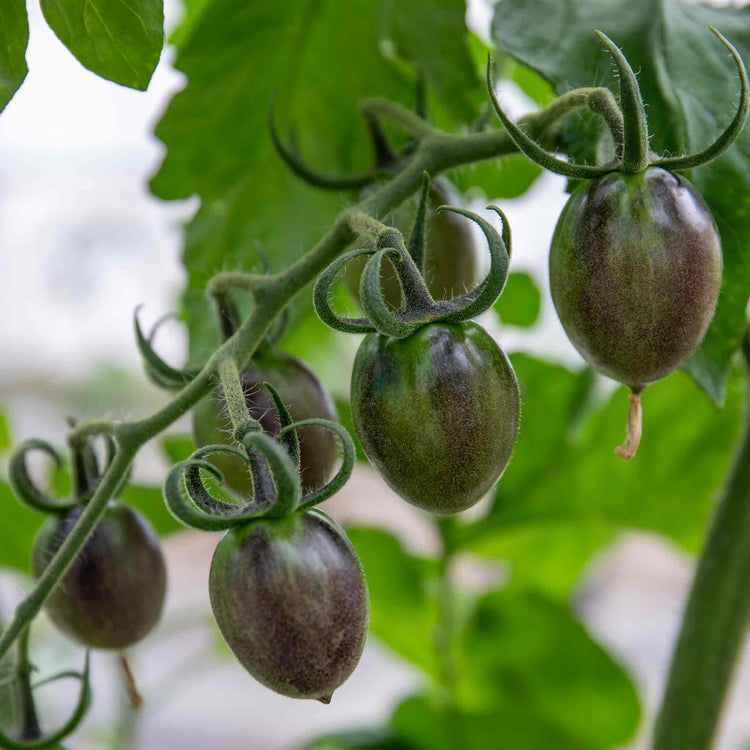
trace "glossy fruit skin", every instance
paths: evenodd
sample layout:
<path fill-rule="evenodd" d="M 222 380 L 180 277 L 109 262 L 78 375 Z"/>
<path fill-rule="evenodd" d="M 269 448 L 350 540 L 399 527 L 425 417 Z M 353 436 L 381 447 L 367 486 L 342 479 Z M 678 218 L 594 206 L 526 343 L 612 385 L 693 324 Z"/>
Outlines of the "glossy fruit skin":
<path fill-rule="evenodd" d="M 389 484 L 403 499 L 420 508 L 439 514 L 456 513 L 474 505 L 500 478 L 510 459 L 519 429 L 520 401 L 518 384 L 510 362 L 494 340 L 477 324 L 470 322 L 457 324 L 432 323 L 404 339 L 395 339 L 376 334 L 366 335 L 358 350 L 352 373 L 351 399 L 354 424 L 367 456 Z"/>
<path fill-rule="evenodd" d="M 470 221 L 452 212 L 431 213 L 426 223 L 425 276 L 429 290 L 435 300 L 448 299 L 465 293 L 477 283 L 479 262 L 478 251 Z M 382 288 L 386 301 L 394 308 L 399 308 L 401 301 L 401 293 L 399 283 L 392 265 L 386 260 L 381 269 Z M 368 258 L 362 257 L 351 261 L 346 265 L 345 276 L 347 287 L 355 301 L 359 303 L 359 287 L 361 275 Z M 407 207 L 398 210 L 387 221 L 395 226 L 408 238 L 413 218 Z M 430 201 L 433 207 L 454 203 L 448 191 L 434 185 L 430 192 Z"/>
<path fill-rule="evenodd" d="M 138 511 L 114 501 L 109 506 L 87 542 L 45 604 L 45 610 L 60 631 L 88 648 L 123 650 L 141 640 L 159 620 L 166 595 L 166 568 L 158 537 L 149 522 Z M 49 518 L 41 527 L 35 540 L 32 559 L 32 572 L 37 579 L 70 532 L 83 511 L 83 506 L 76 506 L 64 516 Z"/>
<path fill-rule="evenodd" d="M 314 417 L 337 421 L 336 409 L 330 396 L 317 377 L 302 361 L 285 353 L 267 351 L 257 354 L 251 366 L 240 374 L 248 408 L 252 417 L 259 420 L 264 430 L 274 436 L 278 436 L 279 430 L 278 416 L 269 392 L 262 385 L 264 381 L 274 386 L 295 422 Z M 301 476 L 303 491 L 308 492 L 323 486 L 333 473 L 337 459 L 336 437 L 329 429 L 308 426 L 299 428 Z M 199 403 L 193 411 L 193 433 L 198 446 L 213 444 L 232 444 L 232 426 L 219 393 L 215 392 Z M 214 454 L 209 459 L 224 473 L 227 486 L 243 499 L 252 495 L 252 483 L 246 467 L 240 460 L 221 454 Z"/>
<path fill-rule="evenodd" d="M 666 376 L 686 361 L 701 341 L 714 313 L 721 283 L 722 261 L 720 240 L 715 221 L 701 196 L 685 178 L 654 166 L 636 175 L 614 173 L 575 189 L 561 215 L 554 234 L 549 261 L 551 291 L 556 310 L 571 342 L 589 363 L 607 375 L 637 391 Z"/>
<path fill-rule="evenodd" d="M 313 510 L 277 519 L 262 519 L 230 530 L 216 548 L 210 571 L 209 590 L 211 605 L 218 625 L 228 645 L 244 667 L 258 682 L 285 696 L 329 701 L 332 694 L 350 675 L 358 663 L 365 643 L 368 620 L 368 593 L 360 562 L 351 544 L 341 529 L 321 511 Z"/>

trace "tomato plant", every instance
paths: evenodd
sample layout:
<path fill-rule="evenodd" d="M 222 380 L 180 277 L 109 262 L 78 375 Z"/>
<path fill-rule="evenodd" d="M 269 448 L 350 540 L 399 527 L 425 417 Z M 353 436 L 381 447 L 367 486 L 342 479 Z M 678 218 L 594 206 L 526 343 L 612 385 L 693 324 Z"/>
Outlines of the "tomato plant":
<path fill-rule="evenodd" d="M 311 748 L 614 748 L 646 735 L 656 750 L 701 750 L 714 744 L 750 615 L 750 435 L 748 431 L 750 163 L 749 95 L 750 9 L 650 0 L 583 1 L 562 15 L 555 0 L 504 0 L 493 9 L 489 46 L 468 30 L 461 0 L 423 0 L 411 3 L 185 0 L 183 18 L 168 38 L 186 86 L 170 100 L 154 129 L 166 152 L 149 188 L 164 201 L 198 196 L 201 205 L 183 229 L 185 283 L 179 312 L 190 337 L 186 364 L 169 365 L 135 315 L 135 337 L 147 378 L 163 390 L 156 411 L 123 418 L 116 403 L 104 417 L 69 424 L 66 452 L 31 437 L 14 449 L 0 417 L 0 454 L 8 449 L 7 480 L 0 480 L 0 565 L 16 571 L 28 589 L 0 632 L 0 744 L 12 748 L 70 745 L 89 731 L 88 707 L 98 684 L 88 665 L 104 649 L 119 653 L 132 703 L 138 695 L 123 649 L 164 646 L 155 625 L 168 620 L 166 554 L 219 531 L 205 580 L 212 620 L 253 706 L 252 690 L 329 704 L 333 695 L 355 696 L 368 633 L 421 676 L 389 713 L 367 712 L 371 723 L 309 740 Z M 699 559 L 660 705 L 639 694 L 628 659 L 620 663 L 593 634 L 579 595 L 615 539 L 632 529 L 660 535 Z M 90 72 L 133 89 L 147 89 L 165 44 L 162 0 L 113 4 L 42 0 L 43 21 Z M 24 0 L 9 0 L 0 9 L 0 106 L 7 109 L 25 78 L 29 27 Z M 549 245 L 549 297 L 561 327 L 544 314 L 543 293 L 525 266 L 548 208 L 533 182 L 542 172 L 566 177 L 568 194 Z M 87 649 L 84 668 L 32 681 L 42 611 L 66 638 Z M 43 684 L 68 677 L 79 683 L 78 700 L 63 725 L 45 735 L 36 708 Z M 564 364 L 530 355 L 532 325 L 568 339 L 580 357 Z M 141 448 L 156 439 L 170 462 L 158 489 L 138 482 Z M 385 484 L 429 531 L 430 547 L 417 553 L 407 521 L 398 535 Z M 337 523 L 338 502 L 358 511 L 383 506 L 388 529 Z M 536 108 L 519 119 L 505 111 L 510 80 Z M 612 457 L 626 391 L 630 400 L 625 441 Z M 30 453 L 44 453 L 55 463 L 48 488 Z M 90 733 L 128 745 L 134 733 L 94 729 Z M 167 431 L 189 415 L 193 436 Z M 469 586 L 458 562 L 481 574 Z M 299 702 L 284 707 L 295 726 Z M 146 703 L 162 692 L 147 686 Z"/>

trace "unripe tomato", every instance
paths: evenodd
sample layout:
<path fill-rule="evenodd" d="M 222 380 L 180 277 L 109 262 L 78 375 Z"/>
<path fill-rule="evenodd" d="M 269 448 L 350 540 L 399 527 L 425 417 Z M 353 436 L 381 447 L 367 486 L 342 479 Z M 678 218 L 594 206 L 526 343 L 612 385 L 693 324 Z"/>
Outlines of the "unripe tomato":
<path fill-rule="evenodd" d="M 45 610 L 57 627 L 69 637 L 91 648 L 121 650 L 136 643 L 150 631 L 160 618 L 166 591 L 166 569 L 158 538 L 149 522 L 138 511 L 114 501 L 108 508 L 81 551 L 45 603 Z M 43 524 L 35 540 L 32 559 L 33 575 L 38 578 L 71 531 L 83 511 L 83 506 L 76 506 L 63 517 L 51 517 Z"/>
<path fill-rule="evenodd" d="M 394 490 L 404 499 L 420 508 L 440 514 L 449 514 L 464 510 L 477 502 L 499 479 L 510 460 L 519 427 L 520 401 L 518 384 L 510 362 L 492 338 L 476 323 L 445 324 L 437 322 L 423 327 L 407 338 L 397 339 L 369 333 L 358 348 L 352 375 L 351 400 L 354 424 L 367 456 Z"/>
<path fill-rule="evenodd" d="M 434 300 L 447 299 L 463 294 L 476 284 L 478 271 L 478 252 L 470 223 L 455 213 L 446 211 L 439 213 L 431 213 L 426 222 L 425 279 Z M 394 308 L 398 308 L 401 301 L 401 292 L 395 269 L 387 259 L 382 265 L 381 280 L 385 300 Z M 359 303 L 359 285 L 362 272 L 367 261 L 366 256 L 353 259 L 346 265 L 345 276 L 347 287 L 354 299 Z M 413 218 L 407 206 L 396 211 L 392 220 L 395 226 L 408 236 Z M 430 201 L 433 208 L 454 202 L 447 190 L 439 186 L 433 186 L 430 191 Z"/>
<path fill-rule="evenodd" d="M 611 377 L 629 386 L 636 394 L 647 385 L 666 376 L 686 361 L 701 341 L 714 313 L 721 283 L 722 261 L 719 233 L 711 213 L 696 189 L 685 178 L 654 166 L 639 174 L 613 173 L 595 181 L 582 184 L 572 194 L 558 222 L 552 242 L 550 258 L 550 286 L 556 310 L 570 340 L 589 363 Z"/>
<path fill-rule="evenodd" d="M 209 590 L 212 608 L 220 630 L 231 650 L 250 674 L 263 685 L 285 696 L 314 699 L 327 703 L 333 693 L 350 675 L 358 663 L 365 643 L 368 619 L 367 589 L 360 563 L 352 546 L 342 530 L 320 510 L 275 519 L 262 519 L 230 530 L 216 548 L 210 572 Z"/>
<path fill-rule="evenodd" d="M 299 421 L 311 418 L 321 418 L 335 421 L 338 417 L 332 399 L 315 374 L 300 360 L 284 353 L 266 351 L 256 356 L 251 366 L 240 374 L 248 408 L 252 417 L 259 420 L 264 430 L 271 435 L 279 436 L 278 416 L 271 395 L 263 385 L 264 380 L 275 387 L 294 421 Z M 334 470 L 337 459 L 336 438 L 330 430 L 305 425 L 299 429 L 301 478 L 304 493 L 323 486 Z M 232 425 L 219 392 L 215 392 L 198 403 L 193 412 L 193 429 L 197 446 L 232 443 Z M 252 494 L 252 482 L 246 466 L 239 460 L 224 454 L 214 454 L 208 459 L 223 472 L 227 486 L 243 498 Z"/>

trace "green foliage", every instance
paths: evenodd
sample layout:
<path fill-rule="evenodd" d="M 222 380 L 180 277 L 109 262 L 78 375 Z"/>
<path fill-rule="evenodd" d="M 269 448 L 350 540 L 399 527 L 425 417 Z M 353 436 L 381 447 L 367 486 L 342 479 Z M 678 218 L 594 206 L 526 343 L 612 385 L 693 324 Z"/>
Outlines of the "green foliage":
<path fill-rule="evenodd" d="M 25 5 L 25 0 L 4 0 L 0 5 L 0 28 L 2 32 L 0 36 L 0 112 L 4 109 L 24 80 L 28 71 L 25 56 L 29 35 L 28 20 Z"/>
<path fill-rule="evenodd" d="M 607 55 L 591 29 L 597 28 L 610 35 L 625 52 L 634 70 L 639 71 L 639 84 L 647 106 L 653 149 L 658 153 L 680 154 L 701 149 L 719 134 L 732 115 L 732 103 L 737 100 L 738 82 L 731 61 L 707 27 L 712 24 L 728 37 L 747 61 L 750 57 L 750 8 L 713 8 L 686 4 L 678 0 L 620 0 L 608 3 L 589 0 L 568 8 L 553 0 L 530 3 L 519 0 L 509 0 L 497 5 L 492 32 L 500 48 L 545 76 L 559 93 L 578 86 L 614 84 Z M 750 283 L 750 250 L 744 238 L 750 231 L 750 129 L 746 129 L 736 144 L 716 162 L 693 171 L 690 176 L 712 210 L 722 237 L 725 267 L 722 290 L 715 318 L 703 343 L 686 367 L 716 403 L 723 402 L 732 355 L 739 345 L 744 330 Z"/>
<path fill-rule="evenodd" d="M 521 384 L 524 405 L 523 426 L 513 460 L 497 489 L 491 516 L 466 530 L 467 538 L 506 533 L 521 524 L 533 524 L 543 529 L 550 524 L 562 524 L 581 529 L 582 525 L 639 528 L 662 533 L 692 552 L 698 550 L 713 502 L 729 463 L 737 434 L 744 388 L 738 372 L 729 381 L 726 408 L 720 411 L 696 396 L 687 377 L 679 372 L 650 387 L 644 398 L 644 432 L 637 458 L 626 464 L 609 453 L 622 440 L 627 403 L 624 388 L 588 415 L 577 430 L 570 430 L 571 418 L 578 409 L 581 376 L 519 354 L 512 360 Z"/>
<path fill-rule="evenodd" d="M 362 563 L 370 594 L 370 627 L 372 632 L 395 652 L 417 666 L 430 676 L 437 677 L 438 669 L 432 635 L 438 620 L 438 608 L 432 583 L 436 574 L 435 563 L 410 555 L 396 538 L 381 529 L 348 528 L 347 534 L 354 545 Z"/>
<path fill-rule="evenodd" d="M 184 198 L 198 192 L 203 206 L 188 227 L 184 261 L 190 278 L 185 298 L 194 358 L 215 342 L 202 289 L 215 271 L 240 268 L 247 270 L 257 261 L 256 242 L 261 241 L 275 268 L 283 268 L 311 246 L 335 219 L 344 198 L 309 188 L 286 169 L 273 149 L 268 132 L 268 114 L 276 91 L 275 109 L 283 134 L 292 127 L 301 153 L 319 168 L 342 172 L 369 168 L 371 157 L 367 134 L 356 104 L 367 96 L 385 96 L 414 105 L 415 79 L 399 61 L 406 60 L 443 93 L 447 110 L 471 120 L 465 91 L 481 90 L 464 42 L 463 3 L 458 0 L 438 0 L 386 5 L 363 0 L 340 4 L 322 4 L 306 0 L 285 3 L 232 1 L 206 5 L 197 17 L 188 15 L 192 33 L 181 36 L 176 66 L 189 77 L 187 88 L 175 97 L 155 132 L 168 148 L 167 158 L 151 184 L 155 194 L 166 199 Z M 415 14 L 419 14 L 419 35 L 413 35 Z M 387 47 L 393 54 L 387 59 L 380 52 Z M 382 45 L 383 36 L 390 38 L 391 45 Z"/>
<path fill-rule="evenodd" d="M 504 324 L 522 327 L 530 327 L 534 325 L 539 317 L 541 306 L 541 294 L 534 280 L 529 274 L 521 272 L 510 273 L 503 293 L 494 306 L 495 311 L 499 314 L 501 320 Z"/>
<path fill-rule="evenodd" d="M 142 90 L 146 89 L 160 57 L 163 44 L 163 0 L 131 0 L 127 2 L 111 2 L 107 0 L 41 0 L 41 7 L 46 21 L 61 41 L 85 67 L 102 77 L 132 88 Z"/>

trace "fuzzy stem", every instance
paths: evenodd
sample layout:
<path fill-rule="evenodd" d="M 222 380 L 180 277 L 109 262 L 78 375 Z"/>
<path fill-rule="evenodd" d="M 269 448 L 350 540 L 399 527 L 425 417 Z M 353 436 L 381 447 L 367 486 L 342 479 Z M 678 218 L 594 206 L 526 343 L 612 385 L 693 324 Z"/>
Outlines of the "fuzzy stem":
<path fill-rule="evenodd" d="M 387 106 L 379 100 L 368 104 L 369 109 L 399 121 L 402 126 L 420 133 L 422 137 L 408 165 L 397 175 L 367 199 L 341 213 L 328 233 L 299 260 L 282 273 L 270 276 L 235 273 L 220 274 L 207 284 L 209 294 L 240 288 L 253 293 L 256 305 L 234 335 L 220 346 L 197 375 L 165 405 L 150 416 L 127 422 L 104 420 L 80 424 L 71 434 L 69 440 L 74 443 L 89 436 L 104 433 L 113 435 L 117 439 L 118 450 L 86 508 L 32 591 L 17 607 L 13 619 L 0 638 L 0 660 L 6 654 L 18 636 L 37 614 L 88 538 L 123 480 L 139 448 L 172 424 L 214 388 L 218 365 L 224 358 L 231 357 L 239 369 L 246 367 L 275 319 L 292 298 L 317 277 L 357 237 L 356 222 L 351 221 L 354 213 L 381 216 L 394 209 L 420 188 L 425 170 L 434 176 L 451 168 L 516 153 L 518 149 L 506 131 L 497 131 L 451 135 L 424 126 L 424 121 L 395 104 Z M 570 112 L 570 104 L 577 96 L 570 91 L 539 112 L 526 116 L 522 121 L 527 132 L 534 137 L 540 136 L 549 125 Z M 578 96 L 582 107 L 587 98 Z"/>
<path fill-rule="evenodd" d="M 662 706 L 655 727 L 654 750 L 707 750 L 711 745 L 736 662 L 746 636 L 750 606 L 750 407 L 748 404 L 744 437 L 722 493 L 699 561 L 674 654 Z M 750 382 L 750 330 L 746 335 L 743 349 Z"/>
<path fill-rule="evenodd" d="M 630 401 L 627 423 L 625 443 L 615 449 L 615 453 L 624 460 L 630 460 L 635 456 L 641 439 L 642 431 L 642 407 L 641 403 L 640 392 L 635 392 L 627 395 Z"/>
<path fill-rule="evenodd" d="M 233 428 L 237 430 L 250 422 L 254 422 L 249 412 L 237 365 L 232 358 L 227 357 L 219 362 L 218 369 L 218 374 L 222 385 L 224 400 L 227 406 Z"/>

